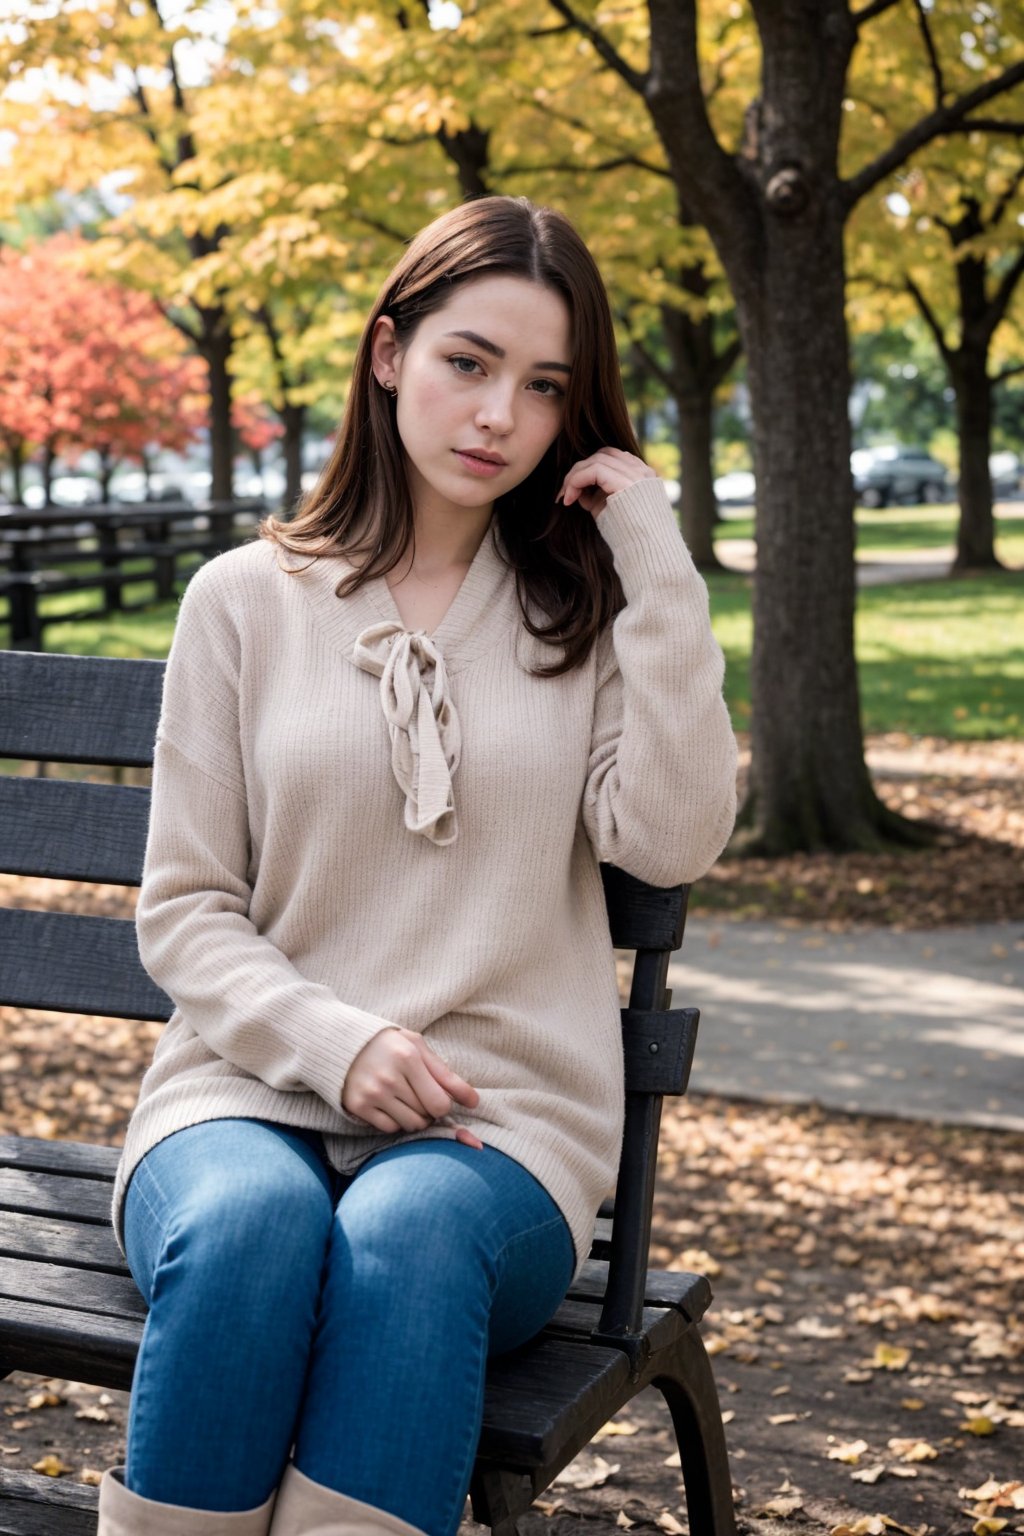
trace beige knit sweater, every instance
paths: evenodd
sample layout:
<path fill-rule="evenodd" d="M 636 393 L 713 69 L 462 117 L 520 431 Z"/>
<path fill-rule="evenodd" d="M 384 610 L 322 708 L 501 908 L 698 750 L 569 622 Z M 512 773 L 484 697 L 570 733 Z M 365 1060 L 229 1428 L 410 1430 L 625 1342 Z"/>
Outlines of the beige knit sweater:
<path fill-rule="evenodd" d="M 459 1122 L 528 1168 L 565 1213 L 580 1266 L 589 1253 L 595 1212 L 615 1179 L 625 1102 L 619 1008 L 598 860 L 608 861 L 655 885 L 697 879 L 719 855 L 734 822 L 735 744 L 721 692 L 723 659 L 709 626 L 706 590 L 679 535 L 662 482 L 647 478 L 611 496 L 596 525 L 610 547 L 628 601 L 582 667 L 555 679 L 531 676 L 526 665 L 552 654 L 526 633 L 494 523 L 433 636 L 406 632 L 383 576 L 339 600 L 334 587 L 348 567 L 342 557 L 301 558 L 260 539 L 211 560 L 193 576 L 184 595 L 169 657 L 156 742 L 151 817 L 136 921 L 142 963 L 176 1005 L 142 1081 L 114 1183 L 112 1219 L 123 1252 L 123 1201 L 132 1171 L 146 1151 L 177 1129 L 218 1117 L 266 1118 L 322 1131 L 331 1164 L 348 1173 L 385 1146 L 426 1137 L 452 1138 Z M 433 1049 L 479 1092 L 479 1104 L 421 1132 L 383 1134 L 339 1107 L 346 1072 L 360 1049 L 389 1024 L 425 1032 Z"/>

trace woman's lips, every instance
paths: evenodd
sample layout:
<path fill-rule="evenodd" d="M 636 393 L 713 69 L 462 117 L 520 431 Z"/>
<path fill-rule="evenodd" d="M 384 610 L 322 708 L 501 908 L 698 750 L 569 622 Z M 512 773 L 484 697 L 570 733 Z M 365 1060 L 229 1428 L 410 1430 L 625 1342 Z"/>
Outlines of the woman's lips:
<path fill-rule="evenodd" d="M 500 463 L 479 458 L 467 452 L 456 450 L 456 455 L 460 460 L 472 473 L 485 477 L 492 477 L 496 475 L 506 466 Z"/>

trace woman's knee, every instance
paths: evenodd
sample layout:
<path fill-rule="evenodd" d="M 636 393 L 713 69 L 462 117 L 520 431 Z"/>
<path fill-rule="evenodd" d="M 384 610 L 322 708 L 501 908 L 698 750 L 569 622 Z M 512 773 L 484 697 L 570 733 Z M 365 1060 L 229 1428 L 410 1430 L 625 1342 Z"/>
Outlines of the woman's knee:
<path fill-rule="evenodd" d="M 243 1264 L 247 1259 L 262 1266 L 284 1267 L 311 1252 L 322 1257 L 330 1232 L 332 1202 L 319 1180 L 302 1165 L 266 1165 L 227 1170 L 213 1167 L 203 1170 L 175 1210 L 168 1227 L 168 1250 L 186 1246 L 194 1256 L 216 1259 L 228 1256 Z"/>
<path fill-rule="evenodd" d="M 138 1266 L 155 1287 L 161 1275 L 210 1288 L 222 1273 L 226 1286 L 244 1288 L 247 1274 L 261 1274 L 260 1284 L 292 1286 L 305 1275 L 311 1285 L 318 1285 L 333 1214 L 329 1178 L 308 1146 L 259 1122 L 210 1122 L 166 1139 L 147 1154 L 133 1176 L 126 1215 L 126 1237 L 130 1237 L 133 1274 Z"/>

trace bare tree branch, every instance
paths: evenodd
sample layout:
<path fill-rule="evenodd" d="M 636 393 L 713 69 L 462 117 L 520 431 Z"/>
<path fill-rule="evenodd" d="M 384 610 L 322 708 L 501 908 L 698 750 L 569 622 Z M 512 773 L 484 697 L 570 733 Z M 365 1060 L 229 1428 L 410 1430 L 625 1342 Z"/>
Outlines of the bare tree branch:
<path fill-rule="evenodd" d="M 933 80 L 936 108 L 942 108 L 945 102 L 946 90 L 941 64 L 936 49 L 928 17 L 921 0 L 913 0 L 918 20 L 919 26 L 928 56 Z"/>
<path fill-rule="evenodd" d="M 714 384 L 716 388 L 725 380 L 743 352 L 743 344 L 738 332 L 716 356 L 712 375 Z"/>
<path fill-rule="evenodd" d="M 671 397 L 676 394 L 676 383 L 670 371 L 665 369 L 643 343 L 640 339 L 633 338 L 631 343 L 649 371 L 655 376 Z"/>
<path fill-rule="evenodd" d="M 991 378 L 991 384 L 996 385 L 1004 382 L 1013 377 L 1024 373 L 1024 363 L 1012 365 L 1002 370 Z"/>
<path fill-rule="evenodd" d="M 1017 170 L 1006 190 L 994 205 L 988 222 L 989 228 L 994 228 L 1000 224 L 1006 212 L 1024 181 L 1024 163 Z"/>
<path fill-rule="evenodd" d="M 648 0 L 651 40 L 646 102 L 669 160 L 681 201 L 692 206 L 704 227 L 717 232 L 720 245 L 757 217 L 756 202 L 733 156 L 724 150 L 709 119 L 702 83 L 698 48 L 696 0 Z"/>
<path fill-rule="evenodd" d="M 853 13 L 851 18 L 858 29 L 873 18 L 885 12 L 901 2 L 901 0 L 871 0 L 871 2 L 858 11 Z"/>
<path fill-rule="evenodd" d="M 968 118 L 951 130 L 955 132 L 964 132 L 979 131 L 997 133 L 1005 132 L 1017 137 L 1024 136 L 1024 121 L 1005 120 L 994 118 Z"/>
<path fill-rule="evenodd" d="M 149 104 L 145 90 L 137 75 L 133 75 L 132 94 L 139 108 L 139 114 L 135 121 L 139 124 L 155 150 L 158 163 L 169 180 L 174 170 L 174 164 L 165 154 L 162 148 L 158 131 Z"/>
<path fill-rule="evenodd" d="M 634 155 L 622 155 L 594 164 L 585 164 L 579 161 L 536 164 L 515 163 L 501 166 L 495 173 L 503 176 L 542 173 L 556 173 L 589 175 L 628 166 L 634 167 L 672 181 L 671 172 L 665 168 L 647 162 Z"/>
<path fill-rule="evenodd" d="M 898 138 L 885 152 L 844 183 L 844 195 L 848 208 L 852 208 L 866 193 L 883 180 L 921 148 L 935 139 L 956 128 L 974 108 L 1008 91 L 1024 80 L 1024 61 L 1020 61 L 997 76 L 958 98 L 943 108 L 933 110 Z"/>
<path fill-rule="evenodd" d="M 632 155 L 632 151 L 625 148 L 617 137 L 599 131 L 594 122 L 567 112 L 542 101 L 530 101 L 529 106 L 551 120 L 587 134 L 595 145 L 604 147 L 614 154 Z M 672 175 L 666 167 L 644 161 L 642 157 L 636 156 L 635 163 L 641 168 L 663 177 Z"/>
<path fill-rule="evenodd" d="M 922 316 L 933 334 L 943 358 L 949 363 L 952 353 L 946 341 L 944 331 L 927 299 L 912 277 L 908 275 L 906 279 L 906 289 L 912 296 Z"/>
<path fill-rule="evenodd" d="M 990 336 L 1005 316 L 1015 289 L 1024 274 L 1024 249 L 1022 249 L 1014 261 L 1004 274 L 989 304 L 986 319 L 986 328 Z"/>
<path fill-rule="evenodd" d="M 573 11 L 567 0 L 549 0 L 549 2 L 568 24 L 588 39 L 598 54 L 630 87 L 638 95 L 644 95 L 647 76 L 636 71 L 619 53 L 603 33 Z"/>

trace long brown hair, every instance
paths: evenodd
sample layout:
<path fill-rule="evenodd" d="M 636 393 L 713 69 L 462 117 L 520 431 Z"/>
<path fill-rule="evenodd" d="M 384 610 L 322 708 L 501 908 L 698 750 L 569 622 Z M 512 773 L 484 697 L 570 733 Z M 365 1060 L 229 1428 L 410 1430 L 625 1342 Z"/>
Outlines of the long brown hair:
<path fill-rule="evenodd" d="M 392 398 L 378 384 L 372 372 L 371 337 L 378 316 L 391 316 L 400 347 L 407 344 L 423 317 L 443 307 L 455 286 L 489 275 L 518 275 L 547 286 L 563 296 L 571 316 L 572 364 L 559 436 L 529 477 L 494 503 L 497 526 L 515 574 L 519 603 L 528 632 L 561 651 L 552 664 L 535 670 L 554 677 L 583 663 L 599 631 L 625 603 L 608 547 L 590 515 L 577 503 L 567 508 L 554 499 L 571 464 L 605 445 L 640 454 L 623 391 L 608 300 L 598 269 L 584 242 L 564 214 L 521 197 L 491 196 L 468 201 L 439 217 L 415 237 L 379 292 L 359 343 L 345 411 L 335 446 L 315 485 L 290 521 L 268 515 L 258 533 L 299 554 L 356 554 L 361 566 L 338 583 L 339 597 L 351 594 L 365 581 L 387 573 L 400 562 L 414 536 L 413 510 Z"/>

